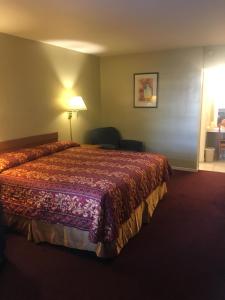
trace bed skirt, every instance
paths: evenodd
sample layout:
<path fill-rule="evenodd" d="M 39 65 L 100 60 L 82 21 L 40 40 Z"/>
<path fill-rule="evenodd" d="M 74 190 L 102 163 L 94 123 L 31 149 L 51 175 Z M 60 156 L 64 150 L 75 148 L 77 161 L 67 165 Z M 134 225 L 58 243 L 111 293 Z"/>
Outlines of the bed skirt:
<path fill-rule="evenodd" d="M 127 221 L 121 225 L 117 240 L 107 243 L 93 243 L 88 239 L 89 232 L 80 230 L 72 227 L 69 227 L 58 224 L 51 224 L 37 220 L 32 220 L 19 216 L 7 214 L 3 215 L 5 224 L 10 227 L 27 236 L 28 240 L 38 243 L 43 242 L 47 242 L 51 244 L 61 245 L 66 247 L 95 252 L 98 257 L 113 257 L 119 254 L 123 247 L 127 244 L 128 240 L 137 234 L 140 230 L 143 223 L 147 223 L 149 222 L 156 207 L 160 199 L 162 199 L 167 190 L 166 183 L 164 182 L 153 191 L 135 210 Z"/>

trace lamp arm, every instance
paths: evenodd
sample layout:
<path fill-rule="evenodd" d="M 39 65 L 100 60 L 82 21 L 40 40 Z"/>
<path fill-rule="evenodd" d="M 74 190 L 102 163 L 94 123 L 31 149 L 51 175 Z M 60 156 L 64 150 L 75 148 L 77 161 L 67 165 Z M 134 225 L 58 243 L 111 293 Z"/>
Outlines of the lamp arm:
<path fill-rule="evenodd" d="M 71 141 L 73 141 L 72 130 L 72 121 L 71 123 L 72 116 L 70 119 L 69 117 L 70 129 L 70 137 Z"/>
<path fill-rule="evenodd" d="M 76 118 L 78 118 L 78 111 L 80 110 L 71 110 L 66 113 L 68 113 L 68 117 L 70 129 L 70 136 L 71 142 L 73 140 L 72 131 L 72 121 L 71 120 L 73 116 L 73 112 L 77 113 L 76 114 Z"/>
<path fill-rule="evenodd" d="M 72 111 L 68 111 L 68 119 L 71 120 L 72 116 L 73 111 L 72 113 Z"/>
<path fill-rule="evenodd" d="M 72 133 L 72 124 L 71 120 L 73 115 L 73 112 L 72 111 L 68 111 L 68 117 L 70 129 L 70 136 L 71 142 L 73 140 Z"/>

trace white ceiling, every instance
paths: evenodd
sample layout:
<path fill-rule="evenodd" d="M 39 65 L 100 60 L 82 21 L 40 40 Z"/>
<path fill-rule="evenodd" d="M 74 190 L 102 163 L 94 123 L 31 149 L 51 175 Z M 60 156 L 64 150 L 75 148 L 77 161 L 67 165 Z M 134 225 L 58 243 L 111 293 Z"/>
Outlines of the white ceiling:
<path fill-rule="evenodd" d="M 225 44 L 225 0 L 0 0 L 0 31 L 6 33 L 34 40 L 52 43 L 61 46 L 83 52 L 104 55 L 122 54 L 144 52 L 154 50 L 171 49 L 183 47 L 217 45 Z"/>

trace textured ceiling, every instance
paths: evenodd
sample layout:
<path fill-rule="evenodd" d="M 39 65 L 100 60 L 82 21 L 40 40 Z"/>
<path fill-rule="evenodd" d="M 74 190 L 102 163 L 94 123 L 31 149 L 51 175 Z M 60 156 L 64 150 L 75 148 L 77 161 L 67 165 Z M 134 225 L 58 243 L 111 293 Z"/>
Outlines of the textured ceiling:
<path fill-rule="evenodd" d="M 6 33 L 26 38 L 50 43 L 83 52 L 105 55 L 135 53 L 156 50 L 179 48 L 183 47 L 217 45 L 225 44 L 225 0 L 104 0 L 0 0 L 0 31 Z"/>

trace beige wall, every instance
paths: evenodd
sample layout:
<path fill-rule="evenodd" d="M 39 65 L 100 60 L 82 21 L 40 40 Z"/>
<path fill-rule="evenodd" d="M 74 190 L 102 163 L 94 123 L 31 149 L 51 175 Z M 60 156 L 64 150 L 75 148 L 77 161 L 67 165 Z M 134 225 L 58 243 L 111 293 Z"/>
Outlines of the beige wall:
<path fill-rule="evenodd" d="M 100 126 L 115 126 L 120 130 L 124 138 L 143 140 L 147 150 L 161 152 L 168 156 L 171 163 L 176 167 L 196 168 L 198 146 L 201 102 L 201 75 L 203 63 L 203 48 L 197 48 L 132 55 L 125 55 L 99 58 L 91 55 L 81 54 L 68 50 L 44 44 L 3 34 L 0 35 L 0 140 L 4 140 L 55 131 L 59 131 L 60 139 L 69 139 L 69 125 L 62 96 L 66 86 L 71 83 L 74 88 L 74 93 L 83 97 L 89 110 L 79 113 L 78 119 L 72 118 L 74 140 L 82 142 L 88 129 Z M 159 72 L 159 104 L 157 109 L 133 108 L 133 74 L 142 72 Z"/>
<path fill-rule="evenodd" d="M 142 140 L 145 144 L 147 150 L 165 153 L 173 166 L 184 168 L 196 168 L 197 164 L 200 124 L 201 98 L 201 81 L 203 61 L 203 48 L 191 48 L 171 51 L 160 51 L 152 53 L 133 55 L 127 55 L 104 57 L 101 60 L 101 90 L 102 126 L 115 126 L 120 130 L 124 138 Z M 158 108 L 133 108 L 133 73 L 159 72 L 159 103 Z"/>
<path fill-rule="evenodd" d="M 73 84 L 75 94 L 82 96 L 86 103 L 88 110 L 79 114 L 78 119 L 73 118 L 73 130 L 74 140 L 82 142 L 85 131 L 99 125 L 100 100 L 99 65 L 99 58 L 94 56 L 77 53 L 72 51 L 32 41 L 3 34 L 0 34 L 0 140 L 5 140 L 56 131 L 59 132 L 60 139 L 69 139 L 69 125 L 67 117 L 65 103 L 63 102 L 62 95 L 65 90 L 65 85 Z"/>

